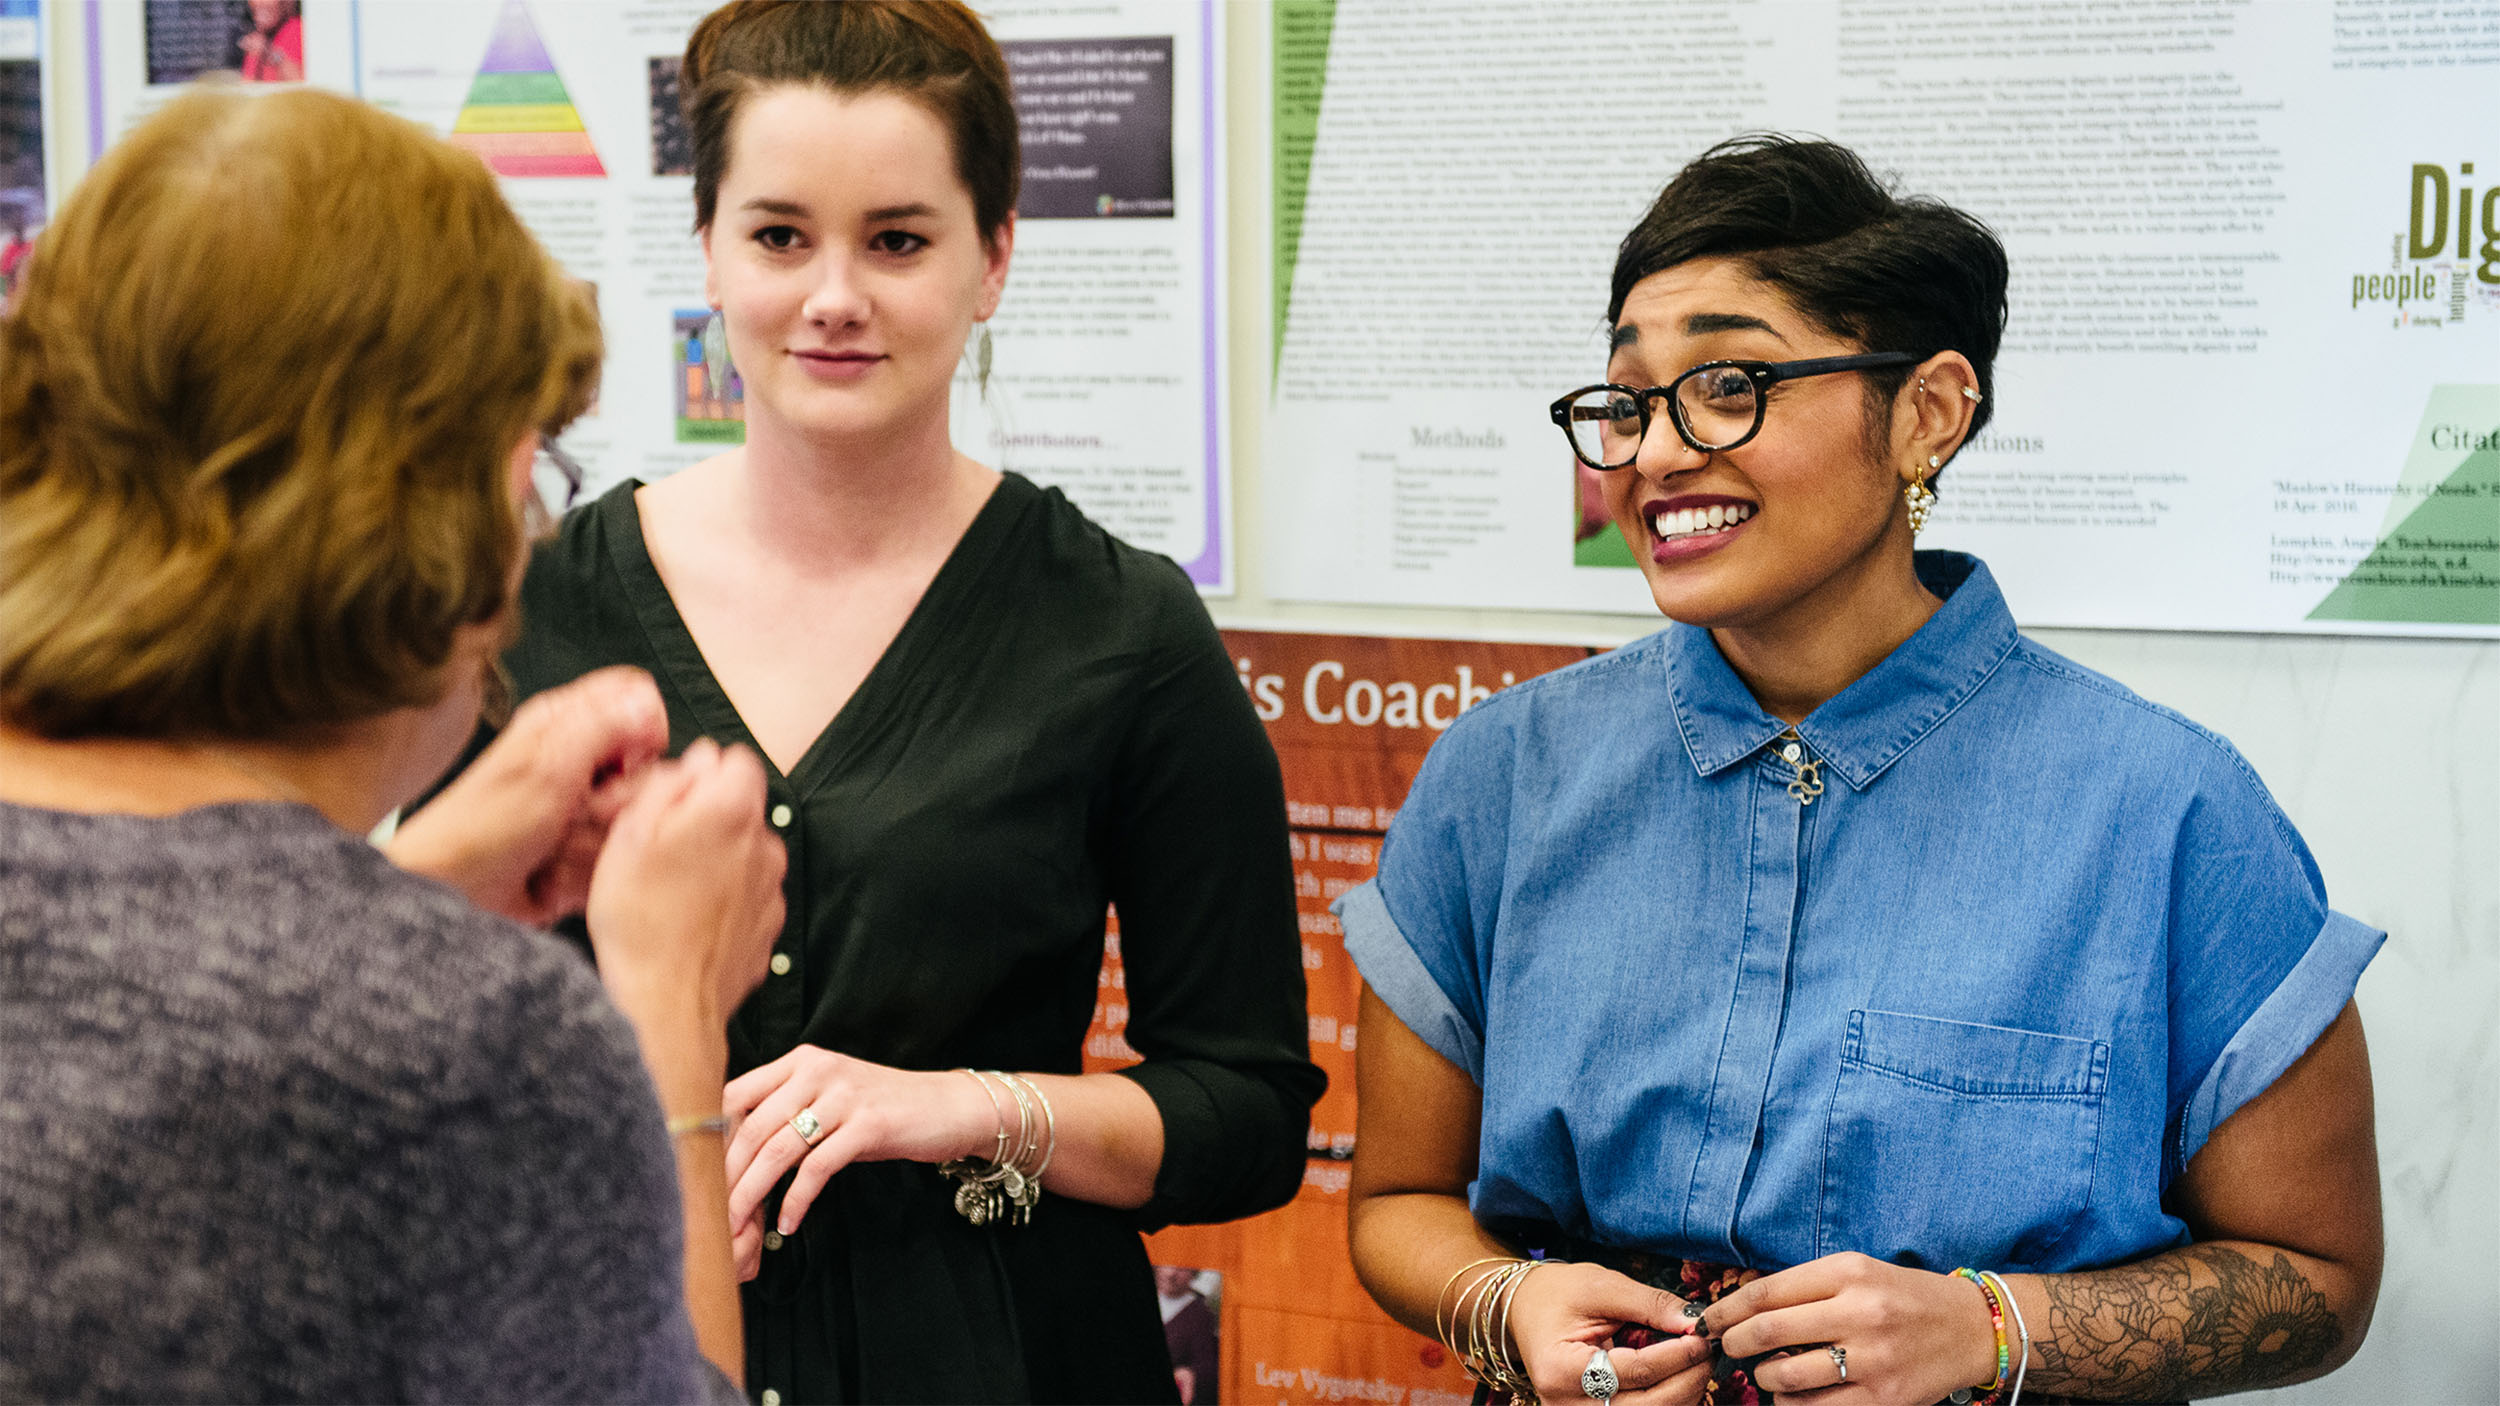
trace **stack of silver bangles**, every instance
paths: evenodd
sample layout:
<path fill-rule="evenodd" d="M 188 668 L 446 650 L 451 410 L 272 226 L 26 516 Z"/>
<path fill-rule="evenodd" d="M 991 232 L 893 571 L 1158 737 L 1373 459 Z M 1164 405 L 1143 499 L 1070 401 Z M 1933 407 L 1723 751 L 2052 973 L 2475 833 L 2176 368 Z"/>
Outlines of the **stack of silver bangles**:
<path fill-rule="evenodd" d="M 973 1225 L 1028 1223 L 1041 1194 L 1040 1180 L 1055 1154 L 1055 1119 L 1050 1104 L 1039 1088 L 1022 1076 L 998 1071 L 977 1071 L 966 1068 L 958 1071 L 974 1079 L 988 1097 L 998 1120 L 997 1141 L 991 1156 L 961 1158 L 939 1164 L 939 1173 L 955 1182 L 954 1208 Z M 1018 1109 L 1016 1129 L 1011 1139 L 1003 1106 L 991 1081 L 1007 1091 Z"/>

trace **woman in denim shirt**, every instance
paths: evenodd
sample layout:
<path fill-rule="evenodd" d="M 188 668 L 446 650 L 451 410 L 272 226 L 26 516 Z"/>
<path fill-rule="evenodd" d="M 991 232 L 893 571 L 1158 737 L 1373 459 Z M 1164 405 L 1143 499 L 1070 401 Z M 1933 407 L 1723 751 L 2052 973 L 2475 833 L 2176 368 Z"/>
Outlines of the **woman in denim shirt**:
<path fill-rule="evenodd" d="M 1538 1395 L 1565 1402 L 1616 1384 L 1620 1406 L 1778 1395 L 1829 1403 L 1965 1401 L 2024 1372 L 2031 1401 L 2197 1398 L 2319 1376 L 2352 1355 L 2372 1313 L 2382 1254 L 2368 1061 L 2352 991 L 2384 935 L 2328 909 L 2317 866 L 2258 778 L 2226 741 L 2021 637 L 1986 566 L 1965 555 L 1911 550 L 1936 472 L 1986 421 L 2006 298 L 2003 249 L 1980 223 L 1937 203 L 1896 200 L 1843 148 L 1771 138 L 1725 144 L 1680 173 L 1624 242 L 1613 282 L 1608 381 L 1555 404 L 1672 627 L 1639 643 L 1505 691 L 1468 712 L 1437 745 L 1388 838 L 1378 878 L 1341 902 L 1347 945 L 1367 980 L 1351 1248 L 1367 1287 L 1395 1317 L 1429 1332 L 1518 1253 L 1564 1261 L 1508 1283 L 1509 1350 Z"/>

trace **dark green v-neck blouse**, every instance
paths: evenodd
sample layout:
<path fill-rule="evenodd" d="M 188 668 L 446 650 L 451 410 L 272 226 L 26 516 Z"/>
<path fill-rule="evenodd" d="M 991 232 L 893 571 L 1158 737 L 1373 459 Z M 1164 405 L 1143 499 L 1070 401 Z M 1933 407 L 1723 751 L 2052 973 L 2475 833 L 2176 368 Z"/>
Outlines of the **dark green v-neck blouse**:
<path fill-rule="evenodd" d="M 1106 905 L 1120 916 L 1130 1042 L 1146 1059 L 1128 1072 L 1162 1112 L 1166 1150 L 1151 1203 L 1132 1213 L 1047 1196 L 1026 1226 L 973 1228 L 951 1210 L 951 1185 L 922 1163 L 867 1163 L 844 1170 L 745 1292 L 749 1391 L 783 1401 L 1172 1400 L 1176 1397 L 1139 1230 L 1244 1216 L 1284 1203 L 1301 1182 L 1308 1112 L 1325 1080 L 1308 1058 L 1305 999 L 1280 774 L 1271 748 L 1193 586 L 1170 561 L 1120 543 L 1054 491 L 1006 474 L 883 657 L 786 777 L 768 763 L 770 817 L 788 840 L 787 919 L 771 975 L 730 1026 L 732 1076 L 806 1043 L 892 1066 L 1076 1073 L 1097 998 Z M 699 736 L 754 746 L 652 567 L 630 481 L 573 514 L 532 559 L 523 591 L 524 634 L 506 660 L 523 697 L 612 663 L 648 669 L 666 698 L 673 752 Z"/>

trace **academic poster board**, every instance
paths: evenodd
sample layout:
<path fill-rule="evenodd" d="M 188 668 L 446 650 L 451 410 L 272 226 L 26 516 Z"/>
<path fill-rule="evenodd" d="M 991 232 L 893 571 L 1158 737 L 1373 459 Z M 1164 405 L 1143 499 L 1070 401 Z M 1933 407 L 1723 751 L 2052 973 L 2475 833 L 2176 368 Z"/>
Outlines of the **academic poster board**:
<path fill-rule="evenodd" d="M 1189 1289 L 1164 1284 L 1167 1336 L 1195 1391 L 1185 1401 L 1464 1406 L 1473 1387 L 1441 1345 L 1394 1322 L 1373 1303 L 1354 1276 L 1347 1245 L 1346 1196 L 1355 1149 L 1359 976 L 1346 956 L 1332 902 L 1374 874 L 1381 841 L 1434 740 L 1462 710 L 1503 687 L 1590 656 L 1584 647 L 1225 631 L 1239 676 L 1278 751 L 1286 789 L 1313 1058 L 1330 1083 L 1312 1115 L 1303 1185 L 1292 1203 L 1266 1215 L 1227 1225 L 1171 1228 L 1148 1239 L 1155 1264 L 1197 1271 Z M 1120 1068 L 1138 1058 L 1123 1037 L 1128 1011 L 1115 919 L 1085 1060 L 1089 1072 Z M 1204 1296 L 1218 1330 L 1219 1385 L 1185 1366 L 1198 1344 L 1200 1313 L 1186 1295 Z"/>
<path fill-rule="evenodd" d="M 970 370 L 956 385 L 956 443 L 975 456 L 1064 489 L 1089 515 L 1131 543 L 1170 556 L 1209 594 L 1233 591 L 1226 315 L 1222 295 L 1225 252 L 1223 55 L 1215 0 L 1136 0 L 1080 5 L 1031 0 L 977 4 L 1001 45 L 1015 86 L 1024 164 L 1014 267 L 993 334 L 991 393 L 979 395 Z"/>
<path fill-rule="evenodd" d="M 1852 146 L 1909 192 L 1940 197 L 1988 220 L 2007 244 L 2012 304 L 1990 426 L 1946 470 L 1927 544 L 1985 557 L 2027 625 L 2500 636 L 2500 132 L 2484 111 L 2500 70 L 2500 5 L 2356 0 L 2149 0 L 2113 7 L 2012 0 L 1601 0 L 1544 8 L 1481 0 L 1279 0 L 1271 12 L 1272 323 L 1262 470 L 1273 590 L 1278 597 L 1371 604 L 1652 611 L 1620 538 L 1582 513 L 1575 464 L 1545 409 L 1560 393 L 1605 378 L 1604 311 L 1615 246 L 1673 172 L 1717 140 L 1758 129 L 1827 136 Z"/>
<path fill-rule="evenodd" d="M 707 308 L 693 214 L 690 142 L 677 106 L 679 62 L 689 33 L 711 3 L 665 0 L 622 6 L 530 0 L 87 0 L 90 158 L 192 80 L 220 75 L 254 90 L 303 82 L 352 93 L 443 133 L 494 168 L 514 209 L 555 257 L 596 289 L 610 350 L 600 402 L 563 439 L 596 493 L 626 478 L 656 480 L 744 440 L 745 387 Z M 1088 514 L 1131 543 L 1172 556 L 1210 593 L 1233 588 L 1221 271 L 1221 67 L 1213 0 L 1178 5 L 1132 0 L 1081 7 L 1012 0 L 982 8 L 1008 60 L 1025 157 L 1014 263 L 986 350 L 977 330 L 955 380 L 953 435 L 965 453 L 1064 490 Z"/>

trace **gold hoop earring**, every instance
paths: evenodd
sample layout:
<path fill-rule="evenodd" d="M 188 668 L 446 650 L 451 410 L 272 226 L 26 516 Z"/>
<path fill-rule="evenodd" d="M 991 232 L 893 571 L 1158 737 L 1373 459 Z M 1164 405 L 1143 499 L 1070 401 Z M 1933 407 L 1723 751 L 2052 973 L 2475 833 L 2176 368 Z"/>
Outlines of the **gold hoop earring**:
<path fill-rule="evenodd" d="M 1928 471 L 1919 469 L 1911 482 L 1904 487 L 1903 494 L 1906 503 L 1909 522 L 1914 536 L 1923 531 L 1937 497 L 1927 485 Z M 1930 465 L 1938 463 L 1936 456 L 1930 456 Z"/>

